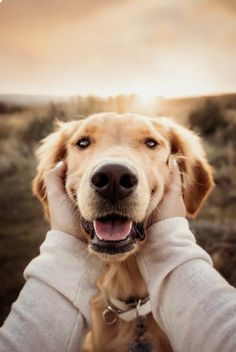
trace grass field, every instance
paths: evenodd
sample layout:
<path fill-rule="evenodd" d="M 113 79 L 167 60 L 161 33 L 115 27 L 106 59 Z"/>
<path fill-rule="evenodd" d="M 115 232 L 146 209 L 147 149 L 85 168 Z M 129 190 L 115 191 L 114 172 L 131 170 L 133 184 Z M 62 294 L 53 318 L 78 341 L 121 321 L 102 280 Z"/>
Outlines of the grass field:
<path fill-rule="evenodd" d="M 44 221 L 41 207 L 31 194 L 31 182 L 35 172 L 36 164 L 34 154 L 40 140 L 48 134 L 53 128 L 55 117 L 64 120 L 70 119 L 77 115 L 86 116 L 93 112 L 106 111 L 116 111 L 121 112 L 130 111 L 145 112 L 149 113 L 149 109 L 138 104 L 134 105 L 135 97 L 121 97 L 106 99 L 99 99 L 95 97 L 79 98 L 66 102 L 32 106 L 0 102 L 0 246 L 0 321 L 2 322 L 8 313 L 12 303 L 16 298 L 24 282 L 22 274 L 26 265 L 38 252 L 39 245 L 43 240 L 48 226 Z M 195 99 L 167 101 L 158 101 L 152 109 L 152 114 L 162 114 L 173 116 L 182 123 L 192 127 L 202 135 L 208 157 L 215 170 L 215 176 L 216 188 L 196 221 L 191 222 L 199 242 L 213 257 L 215 265 L 230 282 L 236 286 L 236 156 L 236 94 L 225 97 L 199 98 Z"/>

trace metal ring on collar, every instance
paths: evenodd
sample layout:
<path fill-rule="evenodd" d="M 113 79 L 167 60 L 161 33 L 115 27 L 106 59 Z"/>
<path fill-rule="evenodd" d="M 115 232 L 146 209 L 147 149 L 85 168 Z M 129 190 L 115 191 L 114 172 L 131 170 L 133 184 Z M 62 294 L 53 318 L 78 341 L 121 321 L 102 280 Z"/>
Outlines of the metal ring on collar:
<path fill-rule="evenodd" d="M 103 311 L 102 315 L 103 319 L 106 323 L 108 325 L 112 325 L 116 323 L 118 319 L 118 313 L 110 306 L 109 306 Z"/>

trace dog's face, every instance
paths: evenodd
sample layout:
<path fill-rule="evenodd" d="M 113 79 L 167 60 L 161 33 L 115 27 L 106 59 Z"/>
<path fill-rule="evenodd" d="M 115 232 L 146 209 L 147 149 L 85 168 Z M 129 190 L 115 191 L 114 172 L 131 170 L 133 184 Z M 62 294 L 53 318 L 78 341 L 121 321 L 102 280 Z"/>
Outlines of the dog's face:
<path fill-rule="evenodd" d="M 40 161 L 37 175 L 34 182 L 34 191 L 43 203 L 48 212 L 43 176 L 45 172 L 61 159 L 65 159 L 67 166 L 67 175 L 65 183 L 67 193 L 78 208 L 81 215 L 81 225 L 88 240 L 90 249 L 105 259 L 122 260 L 139 248 L 141 242 L 145 239 L 146 227 L 151 214 L 162 199 L 169 176 L 168 160 L 171 154 L 176 154 L 183 175 L 184 198 L 189 215 L 194 215 L 198 210 L 213 184 L 210 167 L 206 162 L 198 137 L 188 130 L 167 119 L 153 119 L 133 114 L 120 115 L 107 113 L 93 115 L 85 120 L 61 124 L 59 130 L 48 137 L 39 150 L 39 157 Z"/>

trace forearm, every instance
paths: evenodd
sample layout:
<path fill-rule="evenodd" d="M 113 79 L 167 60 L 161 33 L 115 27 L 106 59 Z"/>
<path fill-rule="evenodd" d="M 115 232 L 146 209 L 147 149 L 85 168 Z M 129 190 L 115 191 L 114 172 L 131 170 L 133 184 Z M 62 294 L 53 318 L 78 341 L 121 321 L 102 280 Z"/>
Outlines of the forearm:
<path fill-rule="evenodd" d="M 77 239 L 67 234 L 56 231 L 50 231 L 45 241 L 41 247 L 41 254 L 30 263 L 25 271 L 25 277 L 27 281 L 20 294 L 18 299 L 13 306 L 10 314 L 0 331 L 0 350 L 9 351 L 22 351 L 26 352 L 31 351 L 78 351 L 83 340 L 85 333 L 90 322 L 90 312 L 89 301 L 96 291 L 96 280 L 101 268 L 101 264 L 87 252 L 87 247 Z"/>
<path fill-rule="evenodd" d="M 139 266 L 149 290 L 154 317 L 166 333 L 175 351 L 206 351 L 210 352 L 223 351 L 236 351 L 236 340 L 235 336 L 236 326 L 236 290 L 227 283 L 212 267 L 211 259 L 195 242 L 194 237 L 188 227 L 188 222 L 183 218 L 173 218 L 161 222 L 151 227 L 148 236 L 148 241 L 143 253 L 139 256 Z"/>
<path fill-rule="evenodd" d="M 80 311 L 73 306 L 66 298 L 57 291 L 37 279 L 32 278 L 27 281 L 16 302 L 13 304 L 11 312 L 0 331 L 0 350 L 6 352 L 40 352 L 44 351 L 51 352 L 63 352 L 67 351 L 74 352 L 78 351 L 83 341 L 86 331 L 86 325 L 83 317 Z"/>

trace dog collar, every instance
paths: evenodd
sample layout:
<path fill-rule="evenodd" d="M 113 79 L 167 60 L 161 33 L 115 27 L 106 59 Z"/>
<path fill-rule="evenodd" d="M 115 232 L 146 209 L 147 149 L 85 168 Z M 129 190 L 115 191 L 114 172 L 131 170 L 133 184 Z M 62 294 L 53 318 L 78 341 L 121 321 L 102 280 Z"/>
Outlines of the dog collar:
<path fill-rule="evenodd" d="M 152 311 L 151 310 L 150 298 L 148 297 L 144 299 L 138 299 L 140 300 L 133 302 L 135 303 L 127 303 L 119 300 L 113 297 L 106 295 L 105 298 L 107 304 L 107 308 L 104 310 L 102 315 L 105 322 L 109 325 L 111 325 L 117 322 L 118 318 L 119 318 L 126 321 L 131 321 L 141 316 L 145 316 Z"/>

